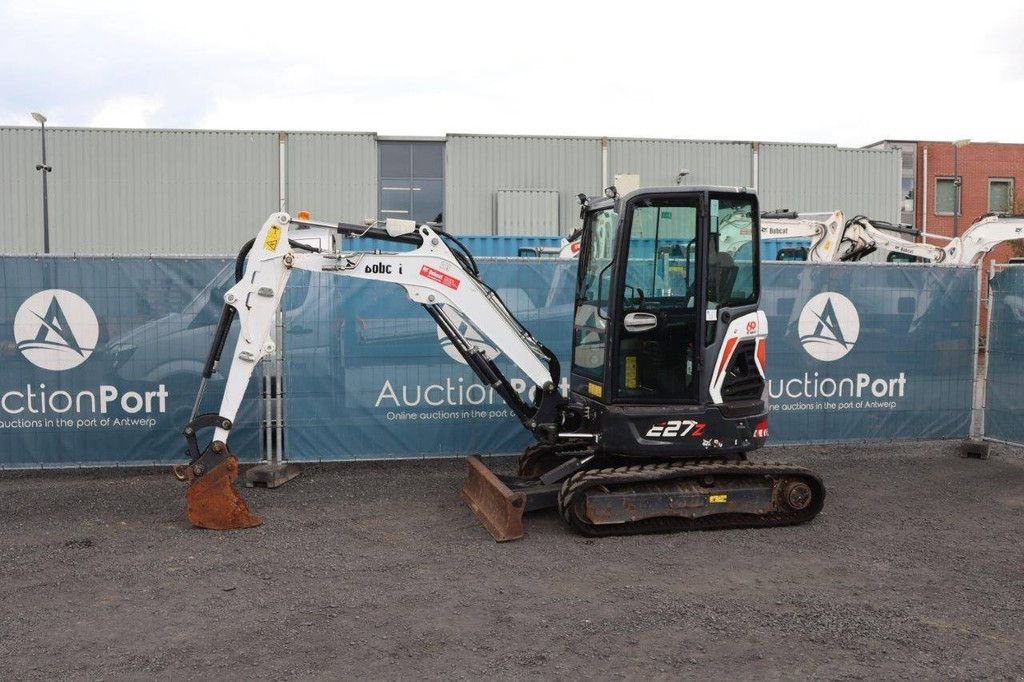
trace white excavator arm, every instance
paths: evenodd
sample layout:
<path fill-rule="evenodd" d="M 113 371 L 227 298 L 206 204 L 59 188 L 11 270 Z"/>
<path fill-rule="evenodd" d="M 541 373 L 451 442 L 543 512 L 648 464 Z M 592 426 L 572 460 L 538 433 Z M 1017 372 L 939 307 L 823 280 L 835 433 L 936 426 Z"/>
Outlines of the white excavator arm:
<path fill-rule="evenodd" d="M 1004 242 L 1024 239 L 1024 215 L 990 214 L 980 217 L 961 237 L 949 238 L 938 235 L 929 235 L 928 239 L 941 239 L 947 242 L 945 246 L 904 240 L 887 232 L 883 227 L 890 227 L 888 223 L 882 223 L 859 216 L 846 223 L 841 240 L 845 244 L 839 259 L 850 261 L 859 260 L 870 253 L 877 250 L 904 254 L 918 259 L 922 262 L 950 265 L 972 265 L 977 263 L 993 248 Z"/>
<path fill-rule="evenodd" d="M 258 361 L 276 350 L 270 333 L 291 273 L 296 269 L 395 284 L 403 288 L 409 299 L 423 306 L 481 380 L 495 391 L 538 439 L 546 442 L 557 438 L 564 400 L 556 388 L 561 373 L 556 357 L 523 327 L 491 288 L 480 279 L 471 255 L 458 248 L 454 239 L 412 221 L 388 219 L 385 227 L 319 223 L 277 212 L 269 217 L 254 240 L 240 253 L 236 271 L 237 282 L 224 295 L 225 306 L 204 369 L 190 421 L 184 428 L 190 464 L 175 468 L 178 478 L 192 482 L 187 492 L 189 518 L 195 526 L 210 528 L 239 528 L 259 525 L 231 484 L 238 472 L 237 460 L 226 445 L 242 399 Z M 485 350 L 464 336 L 450 311 L 455 311 L 526 375 L 535 387 L 533 404 L 526 403 Z M 206 384 L 218 365 L 232 322 L 237 315 L 240 328 L 218 412 L 198 414 Z M 416 245 L 413 250 L 398 252 L 345 252 L 338 248 L 341 238 L 364 236 Z M 197 432 L 212 427 L 213 434 L 207 446 L 200 449 Z"/>
<path fill-rule="evenodd" d="M 397 284 L 402 287 L 411 301 L 424 305 L 446 331 L 455 330 L 457 337 L 452 341 L 465 352 L 486 361 L 485 351 L 476 347 L 457 331 L 458 321 L 446 309 L 453 309 L 485 336 L 539 388 L 552 391 L 559 378 L 552 375 L 549 355 L 541 344 L 518 323 L 497 295 L 471 272 L 467 271 L 439 235 L 426 225 L 417 227 L 412 221 L 389 220 L 386 229 L 391 236 L 418 235 L 423 243 L 415 250 L 392 253 L 341 252 L 333 248 L 336 240 L 331 227 L 293 219 L 286 213 L 277 213 L 270 216 L 258 234 L 247 258 L 244 277 L 225 293 L 225 304 L 234 308 L 239 319 L 240 331 L 229 371 L 219 417 L 233 421 L 255 366 L 263 357 L 275 350 L 271 335 L 274 319 L 291 272 L 296 269 Z M 312 241 L 332 247 L 318 252 L 293 248 L 290 242 L 307 243 Z M 228 430 L 218 425 L 213 441 L 227 442 Z"/>
<path fill-rule="evenodd" d="M 957 264 L 949 261 L 947 253 L 940 247 L 930 244 L 909 241 L 889 232 L 885 228 L 891 229 L 897 227 L 885 222 L 871 220 L 863 216 L 856 216 L 845 223 L 839 240 L 842 247 L 835 260 L 848 261 L 858 261 L 875 251 L 904 254 L 928 263 Z"/>
<path fill-rule="evenodd" d="M 811 244 L 808 250 L 807 260 L 813 262 L 829 262 L 836 260 L 841 240 L 841 235 L 844 224 L 844 217 L 842 211 L 835 211 L 831 213 L 788 213 L 785 218 L 778 214 L 763 214 L 761 218 L 761 241 L 780 240 L 811 239 Z"/>
<path fill-rule="evenodd" d="M 961 237 L 951 239 L 943 249 L 948 261 L 960 264 L 975 264 L 988 252 L 1003 242 L 1024 239 L 1024 215 L 990 214 L 980 217 Z"/>

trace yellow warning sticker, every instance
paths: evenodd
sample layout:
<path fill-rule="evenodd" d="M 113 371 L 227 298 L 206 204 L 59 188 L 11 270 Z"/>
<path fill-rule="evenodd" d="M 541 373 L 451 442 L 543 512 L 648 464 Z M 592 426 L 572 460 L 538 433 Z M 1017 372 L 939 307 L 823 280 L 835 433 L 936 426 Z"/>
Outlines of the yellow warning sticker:
<path fill-rule="evenodd" d="M 708 502 L 712 504 L 725 503 L 727 502 L 728 498 L 727 494 L 713 494 L 708 496 Z"/>
<path fill-rule="evenodd" d="M 594 383 L 588 383 L 588 389 L 591 394 L 592 395 L 599 398 L 603 396 L 603 388 L 601 385 Z"/>
<path fill-rule="evenodd" d="M 626 388 L 633 389 L 637 388 L 638 384 L 637 377 L 637 357 L 633 355 L 628 355 L 625 359 L 625 382 Z"/>
<path fill-rule="evenodd" d="M 264 248 L 268 251 L 274 251 L 277 249 L 280 239 L 281 229 L 278 225 L 273 225 L 268 232 L 264 242 Z"/>

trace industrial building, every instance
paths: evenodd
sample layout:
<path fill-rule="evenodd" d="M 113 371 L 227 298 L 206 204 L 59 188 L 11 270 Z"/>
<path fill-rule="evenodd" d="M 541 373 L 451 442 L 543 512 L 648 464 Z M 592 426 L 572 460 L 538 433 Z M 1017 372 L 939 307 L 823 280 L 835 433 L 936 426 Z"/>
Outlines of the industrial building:
<path fill-rule="evenodd" d="M 711 184 L 755 187 L 765 209 L 784 208 L 805 211 L 841 210 L 893 221 L 900 219 L 901 162 L 899 149 L 848 149 L 823 144 L 452 134 L 439 138 L 392 138 L 369 133 L 46 128 L 49 244 L 52 253 L 149 254 L 234 253 L 274 209 L 309 210 L 320 219 L 359 222 L 368 217 L 402 217 L 435 222 L 452 234 L 531 238 L 564 236 L 578 224 L 578 193 L 598 194 L 620 174 L 637 174 L 643 186 Z M 43 214 L 40 127 L 0 127 L 0 210 L 12 226 L 1 250 L 6 253 L 43 252 Z"/>

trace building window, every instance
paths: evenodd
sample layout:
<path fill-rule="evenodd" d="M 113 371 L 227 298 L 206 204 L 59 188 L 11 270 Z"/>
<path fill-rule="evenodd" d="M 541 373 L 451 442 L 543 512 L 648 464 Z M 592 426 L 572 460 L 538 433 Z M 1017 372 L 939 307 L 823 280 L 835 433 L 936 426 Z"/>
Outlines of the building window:
<path fill-rule="evenodd" d="M 444 186 L 444 142 L 418 142 L 382 141 L 378 143 L 379 163 L 379 220 L 385 220 L 389 217 L 415 220 L 418 224 L 429 223 L 443 226 Z"/>
<path fill-rule="evenodd" d="M 936 179 L 935 192 L 935 207 L 934 211 L 936 215 L 950 215 L 959 214 L 959 198 L 955 179 L 952 177 L 940 177 Z"/>
<path fill-rule="evenodd" d="M 1003 178 L 994 178 L 989 180 L 988 195 L 988 212 L 997 213 L 1013 213 L 1013 179 Z"/>

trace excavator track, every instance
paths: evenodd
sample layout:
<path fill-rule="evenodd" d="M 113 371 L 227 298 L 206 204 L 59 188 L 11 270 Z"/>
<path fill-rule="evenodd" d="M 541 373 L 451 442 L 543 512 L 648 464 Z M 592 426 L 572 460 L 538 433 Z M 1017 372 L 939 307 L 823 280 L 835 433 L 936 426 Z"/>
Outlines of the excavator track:
<path fill-rule="evenodd" d="M 582 470 L 565 480 L 558 497 L 558 511 L 568 523 L 584 535 L 599 536 L 742 528 L 759 528 L 800 524 L 813 519 L 824 505 L 825 491 L 821 478 L 809 470 L 787 464 L 743 461 L 693 461 L 689 462 L 666 462 Z"/>

